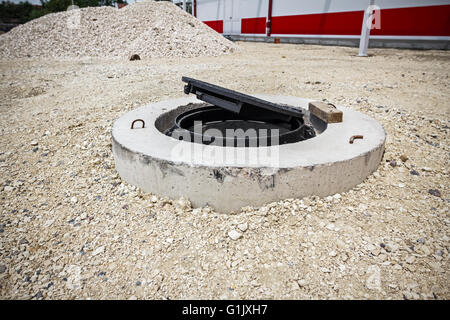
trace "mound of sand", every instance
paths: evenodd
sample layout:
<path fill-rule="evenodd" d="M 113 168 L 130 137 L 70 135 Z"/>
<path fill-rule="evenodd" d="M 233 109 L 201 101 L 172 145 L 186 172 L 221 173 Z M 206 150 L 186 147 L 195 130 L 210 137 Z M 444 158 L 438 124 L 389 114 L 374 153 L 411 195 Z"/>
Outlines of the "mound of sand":
<path fill-rule="evenodd" d="M 0 36 L 0 58 L 8 58 L 40 57 L 45 58 L 82 58 L 86 57 L 121 58 L 127 58 L 134 54 L 138 54 L 141 58 L 150 57 L 163 57 L 180 56 L 184 57 L 203 56 L 215 56 L 232 52 L 236 49 L 235 45 L 191 15 L 185 12 L 170 2 L 160 2 L 148 1 L 129 5 L 121 9 L 110 7 L 91 7 L 50 14 L 21 25 Z"/>

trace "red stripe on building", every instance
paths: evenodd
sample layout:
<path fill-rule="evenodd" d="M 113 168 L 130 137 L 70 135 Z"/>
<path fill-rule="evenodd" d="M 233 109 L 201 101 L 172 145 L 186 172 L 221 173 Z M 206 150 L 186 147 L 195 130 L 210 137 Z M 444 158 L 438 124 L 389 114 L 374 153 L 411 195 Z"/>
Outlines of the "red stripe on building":
<path fill-rule="evenodd" d="M 211 28 L 218 32 L 219 33 L 223 33 L 223 20 L 217 20 L 213 21 L 202 21 Z"/>
<path fill-rule="evenodd" d="M 243 18 L 241 21 L 241 33 L 244 34 L 265 34 L 266 32 L 266 18 L 264 17 L 260 17 L 258 18 Z"/>
<path fill-rule="evenodd" d="M 281 16 L 272 16 L 272 34 L 322 34 L 345 35 L 358 35 L 361 33 L 361 29 L 363 17 L 363 11 L 354 11 L 350 12 L 344 12 L 303 15 Z"/>
<path fill-rule="evenodd" d="M 414 7 L 407 8 L 385 9 L 381 10 L 381 29 L 372 29 L 370 34 L 375 35 L 420 36 L 450 36 L 450 5 L 444 5 L 440 6 Z"/>
<path fill-rule="evenodd" d="M 441 6 L 413 7 L 406 8 L 384 9 L 380 10 L 381 24 L 380 22 L 381 29 L 371 29 L 371 35 L 413 36 L 450 36 L 450 5 L 443 5 Z M 350 12 L 341 12 L 317 14 L 284 16 L 272 17 L 272 34 L 298 34 L 339 35 L 360 35 L 364 11 L 352 11 Z"/>

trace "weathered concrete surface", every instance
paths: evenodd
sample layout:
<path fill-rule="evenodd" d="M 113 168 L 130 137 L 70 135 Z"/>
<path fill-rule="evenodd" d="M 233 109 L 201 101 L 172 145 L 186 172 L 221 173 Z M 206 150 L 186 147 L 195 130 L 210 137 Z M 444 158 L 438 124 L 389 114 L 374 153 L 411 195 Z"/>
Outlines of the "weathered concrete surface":
<path fill-rule="evenodd" d="M 255 163 L 235 161 L 238 157 L 249 156 L 250 148 L 233 148 L 203 145 L 176 140 L 159 132 L 154 125 L 156 119 L 163 113 L 186 104 L 198 101 L 194 96 L 151 104 L 132 111 L 122 116 L 114 123 L 112 131 L 113 143 L 113 152 L 117 171 L 124 180 L 139 187 L 144 191 L 176 198 L 184 196 L 190 199 L 194 206 L 209 205 L 222 212 L 238 211 L 242 206 L 259 206 L 265 203 L 287 198 L 299 198 L 310 195 L 326 196 L 348 190 L 361 182 L 378 167 L 384 151 L 385 132 L 382 126 L 373 119 L 361 113 L 337 106 L 343 113 L 343 122 L 328 125 L 326 130 L 315 138 L 291 144 L 257 149 L 265 154 L 259 154 Z M 307 109 L 310 100 L 293 97 L 258 95 L 258 97 L 275 102 L 289 104 Z M 144 119 L 147 126 L 143 129 L 130 129 L 131 122 L 138 118 Z M 349 138 L 354 135 L 363 135 L 364 139 L 349 144 Z M 230 156 L 230 152 L 236 156 Z"/>

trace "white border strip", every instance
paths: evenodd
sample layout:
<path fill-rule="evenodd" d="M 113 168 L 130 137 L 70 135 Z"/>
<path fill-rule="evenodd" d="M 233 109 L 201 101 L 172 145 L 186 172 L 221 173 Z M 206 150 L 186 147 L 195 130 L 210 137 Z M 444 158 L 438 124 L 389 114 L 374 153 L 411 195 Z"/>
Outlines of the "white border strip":
<path fill-rule="evenodd" d="M 444 36 L 390 36 L 374 35 L 369 37 L 370 39 L 391 40 L 425 40 L 450 41 L 450 37 Z M 342 39 L 358 39 L 361 37 L 358 35 L 326 35 L 294 34 L 272 34 L 271 36 L 272 38 L 276 37 L 307 38 Z M 244 34 L 223 34 L 226 36 L 231 35 L 229 36 L 255 37 L 259 37 L 263 38 L 268 37 L 264 34 L 254 34 L 246 33 Z"/>
<path fill-rule="evenodd" d="M 393 36 L 375 35 L 371 35 L 369 39 L 375 39 L 398 40 L 431 40 L 450 41 L 450 37 L 446 36 Z M 320 38 L 343 39 L 359 39 L 361 35 L 325 35 L 319 34 L 321 35 L 299 34 L 272 34 L 271 37 L 285 37 L 308 38 Z M 243 36 L 266 36 L 260 34 L 256 35 L 246 34 L 240 34 Z"/>

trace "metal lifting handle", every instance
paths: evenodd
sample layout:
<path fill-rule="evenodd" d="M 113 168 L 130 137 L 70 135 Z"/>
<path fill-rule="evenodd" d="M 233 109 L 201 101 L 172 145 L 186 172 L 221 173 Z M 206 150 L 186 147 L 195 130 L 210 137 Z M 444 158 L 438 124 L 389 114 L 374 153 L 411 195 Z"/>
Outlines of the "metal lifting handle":
<path fill-rule="evenodd" d="M 144 128 L 145 126 L 145 124 L 144 120 L 140 119 L 137 119 L 133 121 L 131 125 L 131 129 L 134 129 L 134 125 L 136 122 L 140 122 L 142 123 L 142 127 L 140 128 Z"/>

